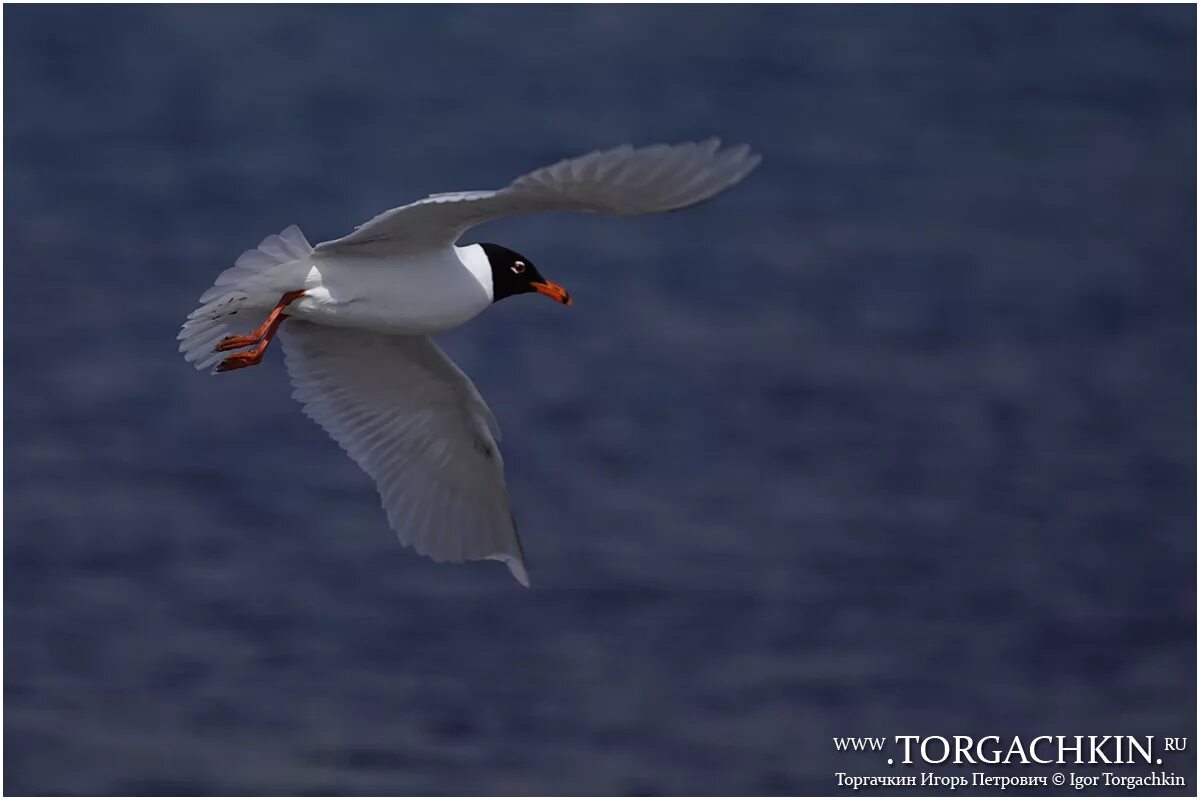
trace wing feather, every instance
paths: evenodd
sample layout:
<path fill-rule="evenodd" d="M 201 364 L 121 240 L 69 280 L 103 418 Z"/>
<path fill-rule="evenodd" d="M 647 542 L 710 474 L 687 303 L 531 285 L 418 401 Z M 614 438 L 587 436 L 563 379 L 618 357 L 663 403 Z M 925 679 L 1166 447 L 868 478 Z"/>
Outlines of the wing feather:
<path fill-rule="evenodd" d="M 306 414 L 319 424 L 375 480 L 389 523 L 404 543 L 436 561 L 493 559 L 505 562 L 517 581 L 529 585 L 522 549 L 508 503 L 502 461 L 494 434 L 495 419 L 470 381 L 426 336 L 390 336 L 361 330 L 330 327 L 293 320 L 284 329 L 283 339 L 289 376 Z"/>
<path fill-rule="evenodd" d="M 501 190 L 435 194 L 410 204 L 383 212 L 343 237 L 316 245 L 316 252 L 353 251 L 378 255 L 417 252 L 450 246 L 470 227 L 500 217 L 551 211 L 575 211 L 624 215 L 670 211 L 701 203 L 743 179 L 762 160 L 744 144 L 721 152 L 719 139 L 713 138 L 701 142 L 672 145 L 661 144 L 635 149 L 630 144 L 561 161 L 520 176 Z"/>

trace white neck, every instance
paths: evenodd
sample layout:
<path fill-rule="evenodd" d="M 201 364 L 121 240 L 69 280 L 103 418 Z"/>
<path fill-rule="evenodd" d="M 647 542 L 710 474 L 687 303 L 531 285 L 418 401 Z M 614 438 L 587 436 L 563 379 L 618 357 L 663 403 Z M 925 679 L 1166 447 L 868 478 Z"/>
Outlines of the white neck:
<path fill-rule="evenodd" d="M 455 246 L 455 251 L 458 258 L 475 279 L 485 290 L 489 299 L 494 301 L 494 290 L 491 264 L 483 248 L 478 243 L 462 247 Z"/>

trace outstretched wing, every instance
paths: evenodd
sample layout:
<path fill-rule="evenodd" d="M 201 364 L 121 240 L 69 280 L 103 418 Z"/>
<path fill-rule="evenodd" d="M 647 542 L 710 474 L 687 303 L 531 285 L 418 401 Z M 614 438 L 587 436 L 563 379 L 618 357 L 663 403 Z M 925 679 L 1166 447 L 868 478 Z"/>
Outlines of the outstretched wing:
<path fill-rule="evenodd" d="M 404 544 L 436 561 L 503 560 L 519 583 L 529 585 L 523 553 L 507 497 L 494 417 L 468 377 L 426 336 L 394 336 L 290 320 L 283 333 L 287 369 L 305 413 L 325 429 L 375 481 L 390 524 Z"/>
<path fill-rule="evenodd" d="M 348 251 L 378 254 L 413 252 L 452 245 L 469 227 L 500 217 L 550 211 L 584 211 L 627 215 L 670 211 L 699 203 L 740 181 L 762 161 L 744 145 L 720 151 L 718 138 L 702 142 L 671 145 L 662 144 L 636 149 L 628 145 L 562 161 L 521 176 L 501 190 L 436 194 L 410 204 L 381 213 L 345 237 L 318 244 L 316 252 Z"/>

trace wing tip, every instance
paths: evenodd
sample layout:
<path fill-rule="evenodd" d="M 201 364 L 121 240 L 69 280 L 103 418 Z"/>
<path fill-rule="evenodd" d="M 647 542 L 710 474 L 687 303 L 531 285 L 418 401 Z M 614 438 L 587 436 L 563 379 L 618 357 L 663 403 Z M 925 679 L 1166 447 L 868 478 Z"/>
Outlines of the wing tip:
<path fill-rule="evenodd" d="M 501 559 L 508 568 L 513 577 L 519 584 L 525 588 L 530 588 L 530 581 L 527 569 L 522 559 L 514 556 L 506 556 Z"/>
<path fill-rule="evenodd" d="M 753 151 L 748 144 L 742 144 L 728 151 L 731 155 L 731 160 L 737 167 L 733 183 L 740 181 L 756 169 L 762 162 L 763 156 L 759 153 Z"/>

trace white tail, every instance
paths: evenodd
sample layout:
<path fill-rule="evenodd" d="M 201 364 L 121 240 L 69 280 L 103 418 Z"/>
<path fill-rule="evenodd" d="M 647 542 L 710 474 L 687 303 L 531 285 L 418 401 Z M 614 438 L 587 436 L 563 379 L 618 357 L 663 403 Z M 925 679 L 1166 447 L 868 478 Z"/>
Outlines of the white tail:
<path fill-rule="evenodd" d="M 260 309 L 265 313 L 278 301 L 280 292 L 295 288 L 295 278 L 288 279 L 291 273 L 306 274 L 313 249 L 298 227 L 292 225 L 277 235 L 268 236 L 255 249 L 244 252 L 232 267 L 222 272 L 211 287 L 199 297 L 200 306 L 189 315 L 178 336 L 184 358 L 198 369 L 210 369 L 225 355 L 213 352 L 214 346 L 226 336 L 251 329 L 262 322 L 251 313 L 238 314 Z"/>

